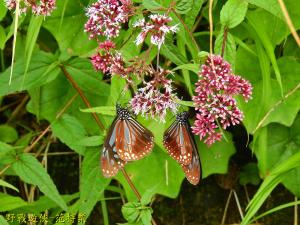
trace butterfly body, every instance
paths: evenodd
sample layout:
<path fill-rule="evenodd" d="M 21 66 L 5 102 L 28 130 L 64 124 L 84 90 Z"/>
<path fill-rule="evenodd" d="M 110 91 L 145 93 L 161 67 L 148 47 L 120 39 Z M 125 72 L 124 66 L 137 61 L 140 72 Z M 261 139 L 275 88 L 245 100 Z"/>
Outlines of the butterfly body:
<path fill-rule="evenodd" d="M 140 124 L 133 118 L 128 110 L 117 105 L 117 115 L 110 128 L 105 141 L 104 144 L 102 156 L 101 155 L 102 171 L 104 176 L 109 177 L 116 175 L 119 169 L 125 165 L 127 161 L 131 161 L 138 160 L 144 157 L 151 152 L 154 145 L 153 138 L 153 134 L 149 130 L 145 128 Z"/>
<path fill-rule="evenodd" d="M 189 182 L 195 185 L 199 183 L 201 176 L 201 167 L 197 148 L 193 137 L 191 133 L 190 126 L 188 120 L 188 112 L 179 113 L 176 117 L 176 119 L 166 131 L 165 130 L 163 143 L 171 157 L 175 159 L 181 166 Z"/>

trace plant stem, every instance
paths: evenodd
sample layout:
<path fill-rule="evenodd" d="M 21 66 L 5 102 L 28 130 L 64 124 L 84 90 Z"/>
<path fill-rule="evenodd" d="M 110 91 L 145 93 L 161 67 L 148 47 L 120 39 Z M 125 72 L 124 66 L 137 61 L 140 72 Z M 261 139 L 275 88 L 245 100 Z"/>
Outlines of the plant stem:
<path fill-rule="evenodd" d="M 212 14 L 213 0 L 209 0 L 209 20 L 210 36 L 210 54 L 212 57 L 213 51 L 213 19 Z M 212 61 L 213 63 L 213 60 Z"/>
<path fill-rule="evenodd" d="M 226 45 L 228 31 L 228 27 L 226 25 L 224 28 L 223 40 L 222 45 L 221 56 L 223 59 L 224 56 Z"/>
<path fill-rule="evenodd" d="M 141 200 L 141 196 L 140 194 L 133 183 L 132 182 L 129 176 L 125 170 L 126 169 L 122 168 L 121 171 L 129 185 L 135 194 L 139 201 Z"/>
<path fill-rule="evenodd" d="M 180 21 L 182 25 L 183 25 L 185 29 L 188 33 L 194 44 L 194 45 L 199 53 L 200 49 L 194 37 L 194 36 L 191 31 L 180 16 L 173 8 L 171 10 Z"/>
<path fill-rule="evenodd" d="M 4 53 L 2 49 L 0 49 L 0 57 L 1 65 L 0 66 L 1 66 L 0 70 L 1 72 L 5 70 L 5 62 Z"/>
<path fill-rule="evenodd" d="M 289 92 L 281 99 L 274 105 L 273 106 L 265 115 L 260 121 L 256 127 L 253 131 L 252 134 L 253 134 L 262 126 L 265 121 L 269 116 L 275 109 L 277 107 L 282 103 L 290 96 L 295 93 L 299 88 L 300 90 L 300 82 L 298 85 Z"/>
<path fill-rule="evenodd" d="M 71 76 L 67 71 L 63 65 L 59 66 L 61 67 L 63 73 L 70 82 L 72 85 L 76 90 L 88 108 L 91 108 L 91 105 L 86 97 L 82 91 L 76 83 Z M 129 176 L 125 170 L 126 169 L 122 168 L 121 171 L 129 185 L 139 200 L 141 199 L 141 196 L 134 184 L 132 182 Z M 98 125 L 101 129 L 105 129 L 104 125 L 101 122 L 97 116 L 96 113 L 92 113 L 93 116 Z M 155 225 L 156 225 L 156 223 L 152 217 L 152 224 Z"/>
<path fill-rule="evenodd" d="M 285 18 L 287 24 L 296 42 L 299 47 L 300 47 L 300 39 L 294 26 L 289 15 L 285 5 L 283 1 L 284 0 L 278 0 L 278 2 L 281 8 L 281 10 Z"/>
<path fill-rule="evenodd" d="M 104 225 L 109 225 L 109 220 L 107 207 L 105 198 L 104 191 L 101 197 L 102 198 L 101 201 L 101 205 L 103 220 Z"/>
<path fill-rule="evenodd" d="M 60 66 L 63 73 L 72 85 L 76 90 L 85 104 L 88 108 L 92 108 L 90 103 L 82 91 L 72 77 L 68 72 L 64 66 L 62 65 Z M 96 113 L 92 113 L 92 115 L 94 118 L 99 127 L 103 130 L 105 130 L 105 128 L 101 121 L 99 119 Z"/>

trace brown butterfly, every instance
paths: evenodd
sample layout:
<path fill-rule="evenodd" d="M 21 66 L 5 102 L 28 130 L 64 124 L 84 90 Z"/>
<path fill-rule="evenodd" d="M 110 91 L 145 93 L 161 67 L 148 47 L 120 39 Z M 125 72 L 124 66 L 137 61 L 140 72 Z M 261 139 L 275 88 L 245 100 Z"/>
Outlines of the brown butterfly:
<path fill-rule="evenodd" d="M 126 108 L 123 108 L 119 105 L 117 105 L 117 115 L 110 128 L 104 144 L 102 156 L 101 155 L 102 171 L 104 176 L 109 177 L 116 175 L 119 169 L 125 165 L 127 161 L 131 161 L 138 160 L 142 158 L 151 152 L 154 145 L 153 134 L 149 130 L 145 128 L 134 119 Z"/>
<path fill-rule="evenodd" d="M 165 130 L 163 143 L 171 157 L 175 159 L 182 167 L 188 181 L 194 185 L 198 184 L 201 178 L 201 166 L 197 148 L 192 134 L 191 133 L 190 126 L 188 120 L 188 112 L 182 112 L 177 115 L 176 119 L 166 131 Z"/>

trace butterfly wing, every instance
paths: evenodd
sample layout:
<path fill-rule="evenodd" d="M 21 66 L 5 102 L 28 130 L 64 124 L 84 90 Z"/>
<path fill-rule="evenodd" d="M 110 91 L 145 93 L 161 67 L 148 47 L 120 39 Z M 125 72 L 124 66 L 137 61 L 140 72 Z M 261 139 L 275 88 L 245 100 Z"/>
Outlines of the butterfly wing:
<path fill-rule="evenodd" d="M 132 117 L 128 117 L 127 119 L 121 120 L 124 122 L 118 127 L 117 134 L 116 149 L 121 159 L 127 161 L 139 160 L 151 152 L 154 145 L 153 138 L 153 134 L 147 129 L 140 124 Z"/>
<path fill-rule="evenodd" d="M 168 152 L 172 158 L 174 158 L 177 162 L 181 164 L 186 165 L 190 164 L 192 160 L 192 150 L 193 152 L 192 142 L 191 138 L 189 134 L 189 131 L 184 124 L 185 123 L 181 123 L 176 120 L 165 132 L 164 134 L 164 138 L 163 143 Z"/>
<path fill-rule="evenodd" d="M 196 185 L 198 184 L 200 180 L 202 175 L 201 172 L 201 165 L 199 156 L 197 148 L 194 140 L 191 133 L 190 132 L 189 124 L 187 123 L 183 126 L 185 126 L 188 132 L 189 137 L 190 137 L 192 148 L 192 158 L 191 162 L 187 165 L 181 165 L 187 179 L 191 184 Z"/>
<path fill-rule="evenodd" d="M 102 171 L 104 177 L 111 177 L 116 175 L 121 168 L 123 168 L 126 163 L 126 162 L 121 159 L 120 158 L 117 153 L 116 146 L 116 137 L 118 128 L 120 125 L 122 121 L 115 119 L 115 120 L 112 124 L 105 141 L 104 143 L 103 150 L 101 157 L 101 161 Z"/>

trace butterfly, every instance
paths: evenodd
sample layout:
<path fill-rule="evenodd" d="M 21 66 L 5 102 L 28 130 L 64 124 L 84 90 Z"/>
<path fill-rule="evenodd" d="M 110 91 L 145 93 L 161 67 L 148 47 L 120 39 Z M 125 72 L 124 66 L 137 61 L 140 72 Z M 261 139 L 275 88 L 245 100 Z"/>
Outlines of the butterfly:
<path fill-rule="evenodd" d="M 194 185 L 198 184 L 201 178 L 201 166 L 197 148 L 192 134 L 191 133 L 190 125 L 188 121 L 188 112 L 184 112 L 177 114 L 176 119 L 171 125 L 164 133 L 163 143 L 171 157 L 175 159 L 181 166 L 185 174 L 188 181 Z"/>
<path fill-rule="evenodd" d="M 112 124 L 109 130 L 106 138 L 104 142 L 103 152 L 101 158 L 102 170 L 104 177 L 110 177 L 116 175 L 119 170 L 124 167 L 127 161 L 131 161 L 138 160 L 144 157 L 151 152 L 154 145 L 154 141 L 153 134 L 147 129 L 137 122 L 131 115 L 128 109 L 123 108 L 118 104 L 116 108 L 117 115 Z"/>

